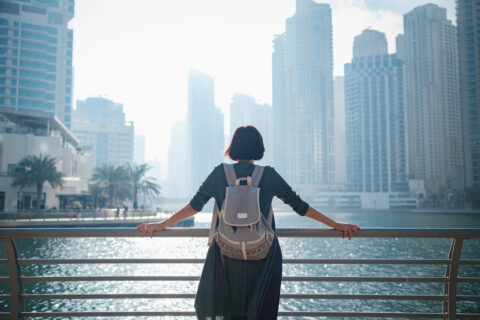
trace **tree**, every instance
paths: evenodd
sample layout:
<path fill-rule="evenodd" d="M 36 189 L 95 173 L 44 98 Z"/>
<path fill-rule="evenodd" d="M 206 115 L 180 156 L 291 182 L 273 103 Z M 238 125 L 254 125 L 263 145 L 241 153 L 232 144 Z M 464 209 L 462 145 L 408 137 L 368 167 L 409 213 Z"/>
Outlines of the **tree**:
<path fill-rule="evenodd" d="M 158 196 L 160 193 L 160 186 L 156 183 L 156 179 L 152 177 L 144 177 L 151 168 L 148 164 L 140 164 L 142 165 L 134 164 L 128 164 L 127 169 L 129 174 L 130 180 L 132 187 L 132 196 L 134 209 L 137 209 L 138 205 L 138 194 L 142 193 L 147 196 Z"/>
<path fill-rule="evenodd" d="M 104 199 L 104 190 L 99 184 L 95 183 L 90 183 L 88 186 L 89 191 L 92 195 L 94 198 L 94 206 L 95 210 L 97 208 L 99 203 L 99 200 L 102 196 Z"/>
<path fill-rule="evenodd" d="M 103 166 L 95 168 L 94 172 L 91 179 L 94 184 L 103 189 L 109 200 L 110 204 L 117 202 L 119 200 L 124 200 L 129 197 L 130 193 L 130 182 L 129 175 L 127 169 L 123 166 L 117 166 L 105 164 Z"/>
<path fill-rule="evenodd" d="M 29 186 L 36 186 L 36 200 L 37 198 L 36 208 L 41 210 L 41 199 L 43 191 L 43 184 L 47 182 L 54 188 L 63 185 L 63 181 L 64 173 L 57 171 L 55 163 L 56 159 L 47 155 L 40 154 L 39 156 L 28 156 L 22 159 L 18 164 L 13 175 L 13 179 L 12 186 L 22 188 Z"/>

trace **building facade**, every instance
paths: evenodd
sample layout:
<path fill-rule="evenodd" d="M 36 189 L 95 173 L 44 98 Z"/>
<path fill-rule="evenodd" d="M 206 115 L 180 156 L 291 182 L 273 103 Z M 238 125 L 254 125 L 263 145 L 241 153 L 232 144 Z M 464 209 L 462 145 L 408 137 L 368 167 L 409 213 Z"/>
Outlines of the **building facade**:
<path fill-rule="evenodd" d="M 219 108 L 215 107 L 214 100 L 214 79 L 208 75 L 192 69 L 189 74 L 188 87 L 187 131 L 188 158 L 189 160 L 188 170 L 190 192 L 195 192 L 204 180 L 213 169 L 217 165 L 223 160 L 224 138 L 224 119 L 223 114 Z"/>
<path fill-rule="evenodd" d="M 480 78 L 479 74 L 480 64 L 480 40 L 478 36 L 480 32 L 480 1 L 476 0 L 457 0 L 457 7 L 458 49 L 460 72 L 461 106 L 462 111 L 464 147 L 465 183 L 467 187 L 474 186 L 480 186 L 480 132 L 479 125 L 480 103 Z"/>
<path fill-rule="evenodd" d="M 318 4 L 311 0 L 297 0 L 295 15 L 287 19 L 285 33 L 274 38 L 274 51 L 272 59 L 273 77 L 273 89 L 274 137 L 275 159 L 279 172 L 284 175 L 291 184 L 302 185 L 326 184 L 334 182 L 334 132 L 332 32 L 331 10 L 329 4 Z"/>
<path fill-rule="evenodd" d="M 406 159 L 406 143 L 403 77 L 403 62 L 394 55 L 388 55 L 386 38 L 377 35 L 381 32 L 376 31 L 374 42 L 370 36 L 374 30 L 368 30 L 355 38 L 355 43 L 366 48 L 368 44 L 373 48 L 377 48 L 378 52 L 374 55 L 354 55 L 351 63 L 345 64 L 345 103 L 346 125 L 346 172 L 347 190 L 354 192 L 373 192 L 377 193 L 400 192 L 408 191 Z"/>
<path fill-rule="evenodd" d="M 457 37 L 456 28 L 447 18 L 446 9 L 433 4 L 428 4 L 416 8 L 404 15 L 404 35 L 398 39 L 405 64 L 405 82 L 408 143 L 408 158 L 409 176 L 414 179 L 424 179 L 427 197 L 434 199 L 442 198 L 447 190 L 456 190 L 463 193 L 462 135 L 460 111 L 460 99 L 457 48 Z"/>
<path fill-rule="evenodd" d="M 1 115 L 13 123 L 15 127 L 3 128 L 0 132 L 0 212 L 12 212 L 31 209 L 35 207 L 36 197 L 36 186 L 29 186 L 22 189 L 12 186 L 15 169 L 19 162 L 27 156 L 33 156 L 46 155 L 55 158 L 57 170 L 62 172 L 65 176 L 63 186 L 54 189 L 47 183 L 43 184 L 42 208 L 49 209 L 55 208 L 60 209 L 71 200 L 86 199 L 88 195 L 88 181 L 91 177 L 92 171 L 89 151 L 81 149 L 79 141 L 56 116 L 38 115 L 0 109 Z"/>
<path fill-rule="evenodd" d="M 164 192 L 164 197 L 177 198 L 188 198 L 190 195 L 189 181 L 187 173 L 189 172 L 188 168 L 189 164 L 187 145 L 187 132 L 186 121 L 177 121 L 172 127 L 171 132 L 170 143 L 168 151 L 168 171 L 167 175 L 168 185 Z"/>
<path fill-rule="evenodd" d="M 125 115 L 123 112 L 123 105 L 105 98 L 97 97 L 99 98 L 89 98 L 77 101 L 77 108 L 73 112 L 72 130 L 79 140 L 82 147 L 91 149 L 93 167 L 99 167 L 104 164 L 117 165 L 124 165 L 128 163 L 133 163 L 134 143 L 134 123 L 125 121 Z"/>
<path fill-rule="evenodd" d="M 68 29 L 68 23 L 74 16 L 74 0 L 54 0 L 48 1 L 30 0 L 28 1 L 0 1 L 0 107 L 15 111 L 55 116 L 69 128 L 71 124 L 72 96 L 72 66 L 73 30 Z"/>
<path fill-rule="evenodd" d="M 138 164 L 144 164 L 145 162 L 145 136 L 141 135 L 135 135 L 134 138 L 134 162 Z"/>
<path fill-rule="evenodd" d="M 346 144 L 345 107 L 345 95 L 344 76 L 336 76 L 334 79 L 334 115 L 335 141 L 334 143 L 335 147 L 334 160 L 335 184 L 342 186 L 346 184 L 346 159 L 345 148 Z"/>
<path fill-rule="evenodd" d="M 271 106 L 264 104 L 260 104 L 255 101 L 255 98 L 244 94 L 240 94 L 236 93 L 232 98 L 230 106 L 230 140 L 236 128 L 241 125 L 253 125 L 259 130 L 262 136 L 265 148 L 264 158 L 260 162 L 260 164 L 272 164 L 273 156 L 273 150 L 272 141 L 273 135 L 272 112 Z"/>

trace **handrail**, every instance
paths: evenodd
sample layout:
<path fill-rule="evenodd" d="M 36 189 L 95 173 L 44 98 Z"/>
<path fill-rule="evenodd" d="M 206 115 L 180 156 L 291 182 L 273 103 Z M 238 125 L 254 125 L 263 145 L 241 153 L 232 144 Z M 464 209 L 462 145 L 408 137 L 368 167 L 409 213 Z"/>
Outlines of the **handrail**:
<path fill-rule="evenodd" d="M 316 299 L 343 300 L 348 299 L 371 300 L 410 300 L 437 301 L 443 305 L 442 312 L 328 312 L 281 311 L 278 316 L 315 317 L 387 318 L 420 318 L 453 319 L 471 319 L 480 318 L 480 313 L 457 313 L 456 301 L 480 301 L 480 295 L 457 295 L 457 283 L 480 283 L 480 277 L 459 277 L 458 272 L 459 265 L 480 265 L 480 259 L 460 259 L 463 241 L 472 238 L 480 238 L 480 229 L 380 229 L 370 228 L 361 230 L 361 238 L 451 238 L 452 242 L 448 259 L 283 259 L 285 264 L 330 264 L 403 265 L 445 265 L 445 276 L 398 277 L 320 276 L 284 276 L 281 281 L 296 282 L 352 282 L 359 283 L 382 282 L 411 283 L 437 283 L 445 285 L 443 294 L 326 294 L 282 293 L 280 299 Z M 26 238 L 68 238 L 91 237 L 142 237 L 134 228 L 103 228 L 0 228 L 0 236 L 3 240 L 7 259 L 0 259 L 0 264 L 7 265 L 9 276 L 0 276 L 0 282 L 9 283 L 10 294 L 0 294 L 0 300 L 10 300 L 10 312 L 0 312 L 0 316 L 7 316 L 11 319 L 34 317 L 97 317 L 130 316 L 195 316 L 194 311 L 132 311 L 36 312 L 25 311 L 24 306 L 26 300 L 73 299 L 191 299 L 196 296 L 191 293 L 177 293 L 141 294 L 127 293 L 105 294 L 64 294 L 60 293 L 36 294 L 23 293 L 24 282 L 115 281 L 198 281 L 200 276 L 125 276 L 23 276 L 21 272 L 22 266 L 36 264 L 166 264 L 179 263 L 198 264 L 203 263 L 205 259 L 180 259 L 176 258 L 156 259 L 34 259 L 19 258 L 15 246 L 15 239 Z M 277 229 L 278 237 L 329 238 L 342 237 L 342 232 L 324 229 L 290 229 Z M 171 228 L 155 233 L 153 237 L 207 237 L 209 229 L 187 228 Z"/>

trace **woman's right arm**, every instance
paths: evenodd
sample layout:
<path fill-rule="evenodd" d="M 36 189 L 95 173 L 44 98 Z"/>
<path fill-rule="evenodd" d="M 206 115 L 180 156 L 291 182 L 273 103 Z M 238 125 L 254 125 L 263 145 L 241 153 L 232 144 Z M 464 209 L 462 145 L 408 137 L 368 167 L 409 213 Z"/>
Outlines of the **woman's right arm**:
<path fill-rule="evenodd" d="M 179 211 L 174 214 L 170 217 L 161 222 L 149 223 L 142 224 L 137 227 L 137 232 L 143 232 L 142 237 L 149 233 L 152 239 L 153 232 L 162 230 L 189 217 L 195 215 L 198 211 L 192 208 L 190 203 L 183 208 Z"/>

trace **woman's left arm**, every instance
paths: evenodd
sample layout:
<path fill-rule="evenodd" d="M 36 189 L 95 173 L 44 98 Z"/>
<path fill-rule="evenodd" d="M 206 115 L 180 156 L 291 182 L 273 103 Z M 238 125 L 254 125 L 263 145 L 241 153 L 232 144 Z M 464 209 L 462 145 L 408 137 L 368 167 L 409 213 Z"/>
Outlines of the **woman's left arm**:
<path fill-rule="evenodd" d="M 170 217 L 161 222 L 153 223 L 147 223 L 137 226 L 137 232 L 143 232 L 142 237 L 149 233 L 151 238 L 152 238 L 154 231 L 160 231 L 191 216 L 195 215 L 198 211 L 192 208 L 190 203 L 183 208 L 179 211 L 174 214 Z"/>
<path fill-rule="evenodd" d="M 310 206 L 309 207 L 305 215 L 310 218 L 323 223 L 339 231 L 343 231 L 343 239 L 348 235 L 350 241 L 353 234 L 359 236 L 358 230 L 359 232 L 361 228 L 357 226 L 352 224 L 344 223 L 337 222 L 326 216 L 316 209 Z"/>

